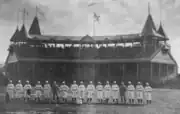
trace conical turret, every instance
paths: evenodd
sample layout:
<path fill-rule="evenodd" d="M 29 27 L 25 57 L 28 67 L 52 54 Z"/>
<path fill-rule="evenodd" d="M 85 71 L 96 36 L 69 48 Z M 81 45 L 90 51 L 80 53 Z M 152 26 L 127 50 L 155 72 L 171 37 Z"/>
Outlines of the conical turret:
<path fill-rule="evenodd" d="M 27 40 L 28 36 L 26 29 L 24 25 L 25 24 L 23 24 L 18 34 L 18 36 L 16 40 L 16 42 L 25 42 Z"/>
<path fill-rule="evenodd" d="M 29 34 L 36 35 L 41 35 L 40 26 L 39 25 L 39 21 L 37 16 L 36 15 L 33 21 L 29 30 Z"/>
<path fill-rule="evenodd" d="M 19 31 L 18 27 L 17 27 L 13 35 L 10 40 L 12 42 L 16 42 L 16 39 L 18 35 Z"/>
<path fill-rule="evenodd" d="M 168 39 L 168 38 L 164 30 L 161 22 L 160 23 L 160 27 L 159 25 L 158 33 L 163 36 L 167 41 Z"/>

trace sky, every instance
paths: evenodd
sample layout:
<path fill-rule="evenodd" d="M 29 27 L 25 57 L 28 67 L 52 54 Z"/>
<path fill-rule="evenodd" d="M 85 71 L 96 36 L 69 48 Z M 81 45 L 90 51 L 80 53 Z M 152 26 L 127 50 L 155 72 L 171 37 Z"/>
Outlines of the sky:
<path fill-rule="evenodd" d="M 121 34 L 140 33 L 146 20 L 148 13 L 148 1 L 150 4 L 150 11 L 153 17 L 155 23 L 158 28 L 161 20 L 165 31 L 170 40 L 168 42 L 171 46 L 171 52 L 180 67 L 180 52 L 179 54 L 180 46 L 180 10 L 180 0 L 0 0 L 0 52 L 1 54 L 0 58 L 0 62 L 4 62 L 8 54 L 7 50 L 10 43 L 10 39 L 14 32 L 17 26 L 22 26 L 22 9 L 25 8 L 29 12 L 25 19 L 27 31 L 36 13 L 36 6 L 38 6 L 40 10 L 39 11 L 38 16 L 40 20 L 40 24 L 41 30 L 43 34 L 62 35 L 78 35 L 84 36 L 87 34 L 92 35 L 93 17 L 93 12 L 96 12 L 97 15 L 100 15 L 100 22 L 96 24 L 96 35 L 110 35 Z M 87 4 L 94 3 L 98 3 L 90 7 L 89 8 Z"/>

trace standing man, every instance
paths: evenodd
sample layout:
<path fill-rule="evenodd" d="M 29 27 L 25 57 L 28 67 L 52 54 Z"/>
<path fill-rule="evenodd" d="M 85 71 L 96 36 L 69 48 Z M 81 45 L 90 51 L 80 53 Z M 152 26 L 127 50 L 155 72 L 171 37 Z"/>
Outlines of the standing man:
<path fill-rule="evenodd" d="M 151 104 L 152 98 L 152 89 L 150 85 L 149 87 L 149 83 L 146 83 L 145 90 L 145 96 L 147 104 Z"/>
<path fill-rule="evenodd" d="M 116 81 L 114 81 L 112 87 L 112 93 L 113 103 L 118 103 L 119 91 L 119 87 L 116 83 Z"/>
<path fill-rule="evenodd" d="M 45 81 L 44 90 L 44 96 L 46 100 L 50 100 L 51 96 L 51 86 L 48 81 Z"/>
<path fill-rule="evenodd" d="M 143 95 L 144 89 L 141 83 L 142 82 L 138 82 L 136 88 L 136 96 L 138 104 L 143 104 Z"/>
<path fill-rule="evenodd" d="M 134 92 L 135 90 L 134 85 L 131 84 L 131 80 L 130 82 L 129 80 L 127 89 L 128 97 L 128 103 L 130 104 L 134 104 Z"/>
<path fill-rule="evenodd" d="M 7 86 L 6 90 L 9 96 L 10 101 L 11 100 L 14 99 L 14 90 L 15 88 L 13 82 L 12 84 L 12 80 L 10 80 Z"/>
<path fill-rule="evenodd" d="M 109 100 L 111 95 L 111 88 L 112 90 L 110 83 L 109 85 L 109 81 L 107 81 L 105 86 L 104 87 L 104 95 L 106 103 L 108 103 Z"/>
<path fill-rule="evenodd" d="M 39 102 L 41 98 L 42 94 L 43 88 L 40 82 L 41 81 L 38 81 L 35 87 L 35 91 L 36 99 L 35 97 L 36 102 Z"/>
<path fill-rule="evenodd" d="M 85 89 L 86 91 L 85 84 L 84 86 L 83 81 L 81 81 L 79 87 L 79 95 L 82 100 L 83 103 L 85 95 Z"/>
<path fill-rule="evenodd" d="M 90 103 L 92 102 L 93 95 L 95 90 L 95 86 L 93 85 L 92 81 L 90 81 L 88 86 L 87 87 L 87 91 L 88 93 L 87 98 L 87 102 Z"/>
<path fill-rule="evenodd" d="M 52 90 L 53 98 L 54 102 L 56 99 L 59 103 L 59 98 L 58 93 L 59 89 L 57 84 L 55 80 L 52 85 Z"/>
<path fill-rule="evenodd" d="M 122 83 L 121 81 L 120 92 L 121 103 L 124 103 L 122 104 L 126 103 L 126 87 L 123 81 Z"/>
<path fill-rule="evenodd" d="M 69 88 L 65 83 L 65 81 L 63 81 L 61 87 L 60 85 L 61 91 L 63 92 L 62 99 L 63 97 L 63 102 L 67 103 L 68 92 Z"/>
<path fill-rule="evenodd" d="M 31 85 L 30 85 L 28 80 L 27 80 L 25 85 L 24 88 L 24 100 L 26 101 L 30 99 L 31 91 L 32 88 Z"/>
<path fill-rule="evenodd" d="M 78 94 L 78 84 L 77 86 L 76 81 L 73 81 L 73 84 L 71 85 L 72 97 L 72 102 L 74 102 L 78 99 L 76 99 Z"/>
<path fill-rule="evenodd" d="M 99 83 L 98 81 L 98 85 L 96 87 L 97 94 L 97 98 L 99 103 L 102 103 L 103 99 L 103 86 L 100 81 Z"/>
<path fill-rule="evenodd" d="M 20 81 L 19 79 L 18 84 L 17 83 L 15 88 L 16 96 L 15 94 L 17 100 L 18 98 L 20 100 L 22 98 L 23 92 L 23 85 L 21 83 L 21 79 Z"/>

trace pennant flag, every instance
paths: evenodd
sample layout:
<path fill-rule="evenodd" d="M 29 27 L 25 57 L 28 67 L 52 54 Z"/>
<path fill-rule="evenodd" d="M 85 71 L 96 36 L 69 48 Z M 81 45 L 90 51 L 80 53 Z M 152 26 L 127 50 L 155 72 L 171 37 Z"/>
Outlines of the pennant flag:
<path fill-rule="evenodd" d="M 160 0 L 159 3 L 160 4 L 162 9 L 166 9 L 173 8 L 175 6 L 176 2 L 176 0 Z"/>
<path fill-rule="evenodd" d="M 88 3 L 88 7 L 90 7 L 103 2 L 100 1 L 98 2 L 96 1 L 95 3 L 93 0 L 89 0 Z"/>
<path fill-rule="evenodd" d="M 29 14 L 28 12 L 25 8 L 23 9 L 18 11 L 22 13 L 22 18 L 23 24 L 25 24 L 25 20 L 26 16 L 30 15 Z"/>
<path fill-rule="evenodd" d="M 98 22 L 99 22 L 100 16 L 101 15 L 97 15 L 94 11 L 94 20 Z"/>
<path fill-rule="evenodd" d="M 96 5 L 98 3 L 89 3 L 88 6 L 89 7 Z"/>
<path fill-rule="evenodd" d="M 45 12 L 40 9 L 40 8 L 36 6 L 36 15 L 39 14 L 44 17 L 45 17 Z"/>

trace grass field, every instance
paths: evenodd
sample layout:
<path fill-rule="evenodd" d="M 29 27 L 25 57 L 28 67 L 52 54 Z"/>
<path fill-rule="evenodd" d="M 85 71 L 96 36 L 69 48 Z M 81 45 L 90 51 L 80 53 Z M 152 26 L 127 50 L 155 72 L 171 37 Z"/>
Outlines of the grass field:
<path fill-rule="evenodd" d="M 54 104 L 25 104 L 22 102 L 16 102 L 8 104 L 4 104 L 6 111 L 13 111 L 22 109 L 27 110 L 33 110 L 40 111 L 47 110 L 54 110 L 62 112 L 59 114 L 180 114 L 180 90 L 172 89 L 174 90 L 168 89 L 154 89 L 153 92 L 153 100 L 151 105 L 139 106 L 130 106 L 110 105 L 85 105 L 87 104 L 79 105 L 61 105 L 57 106 Z"/>

